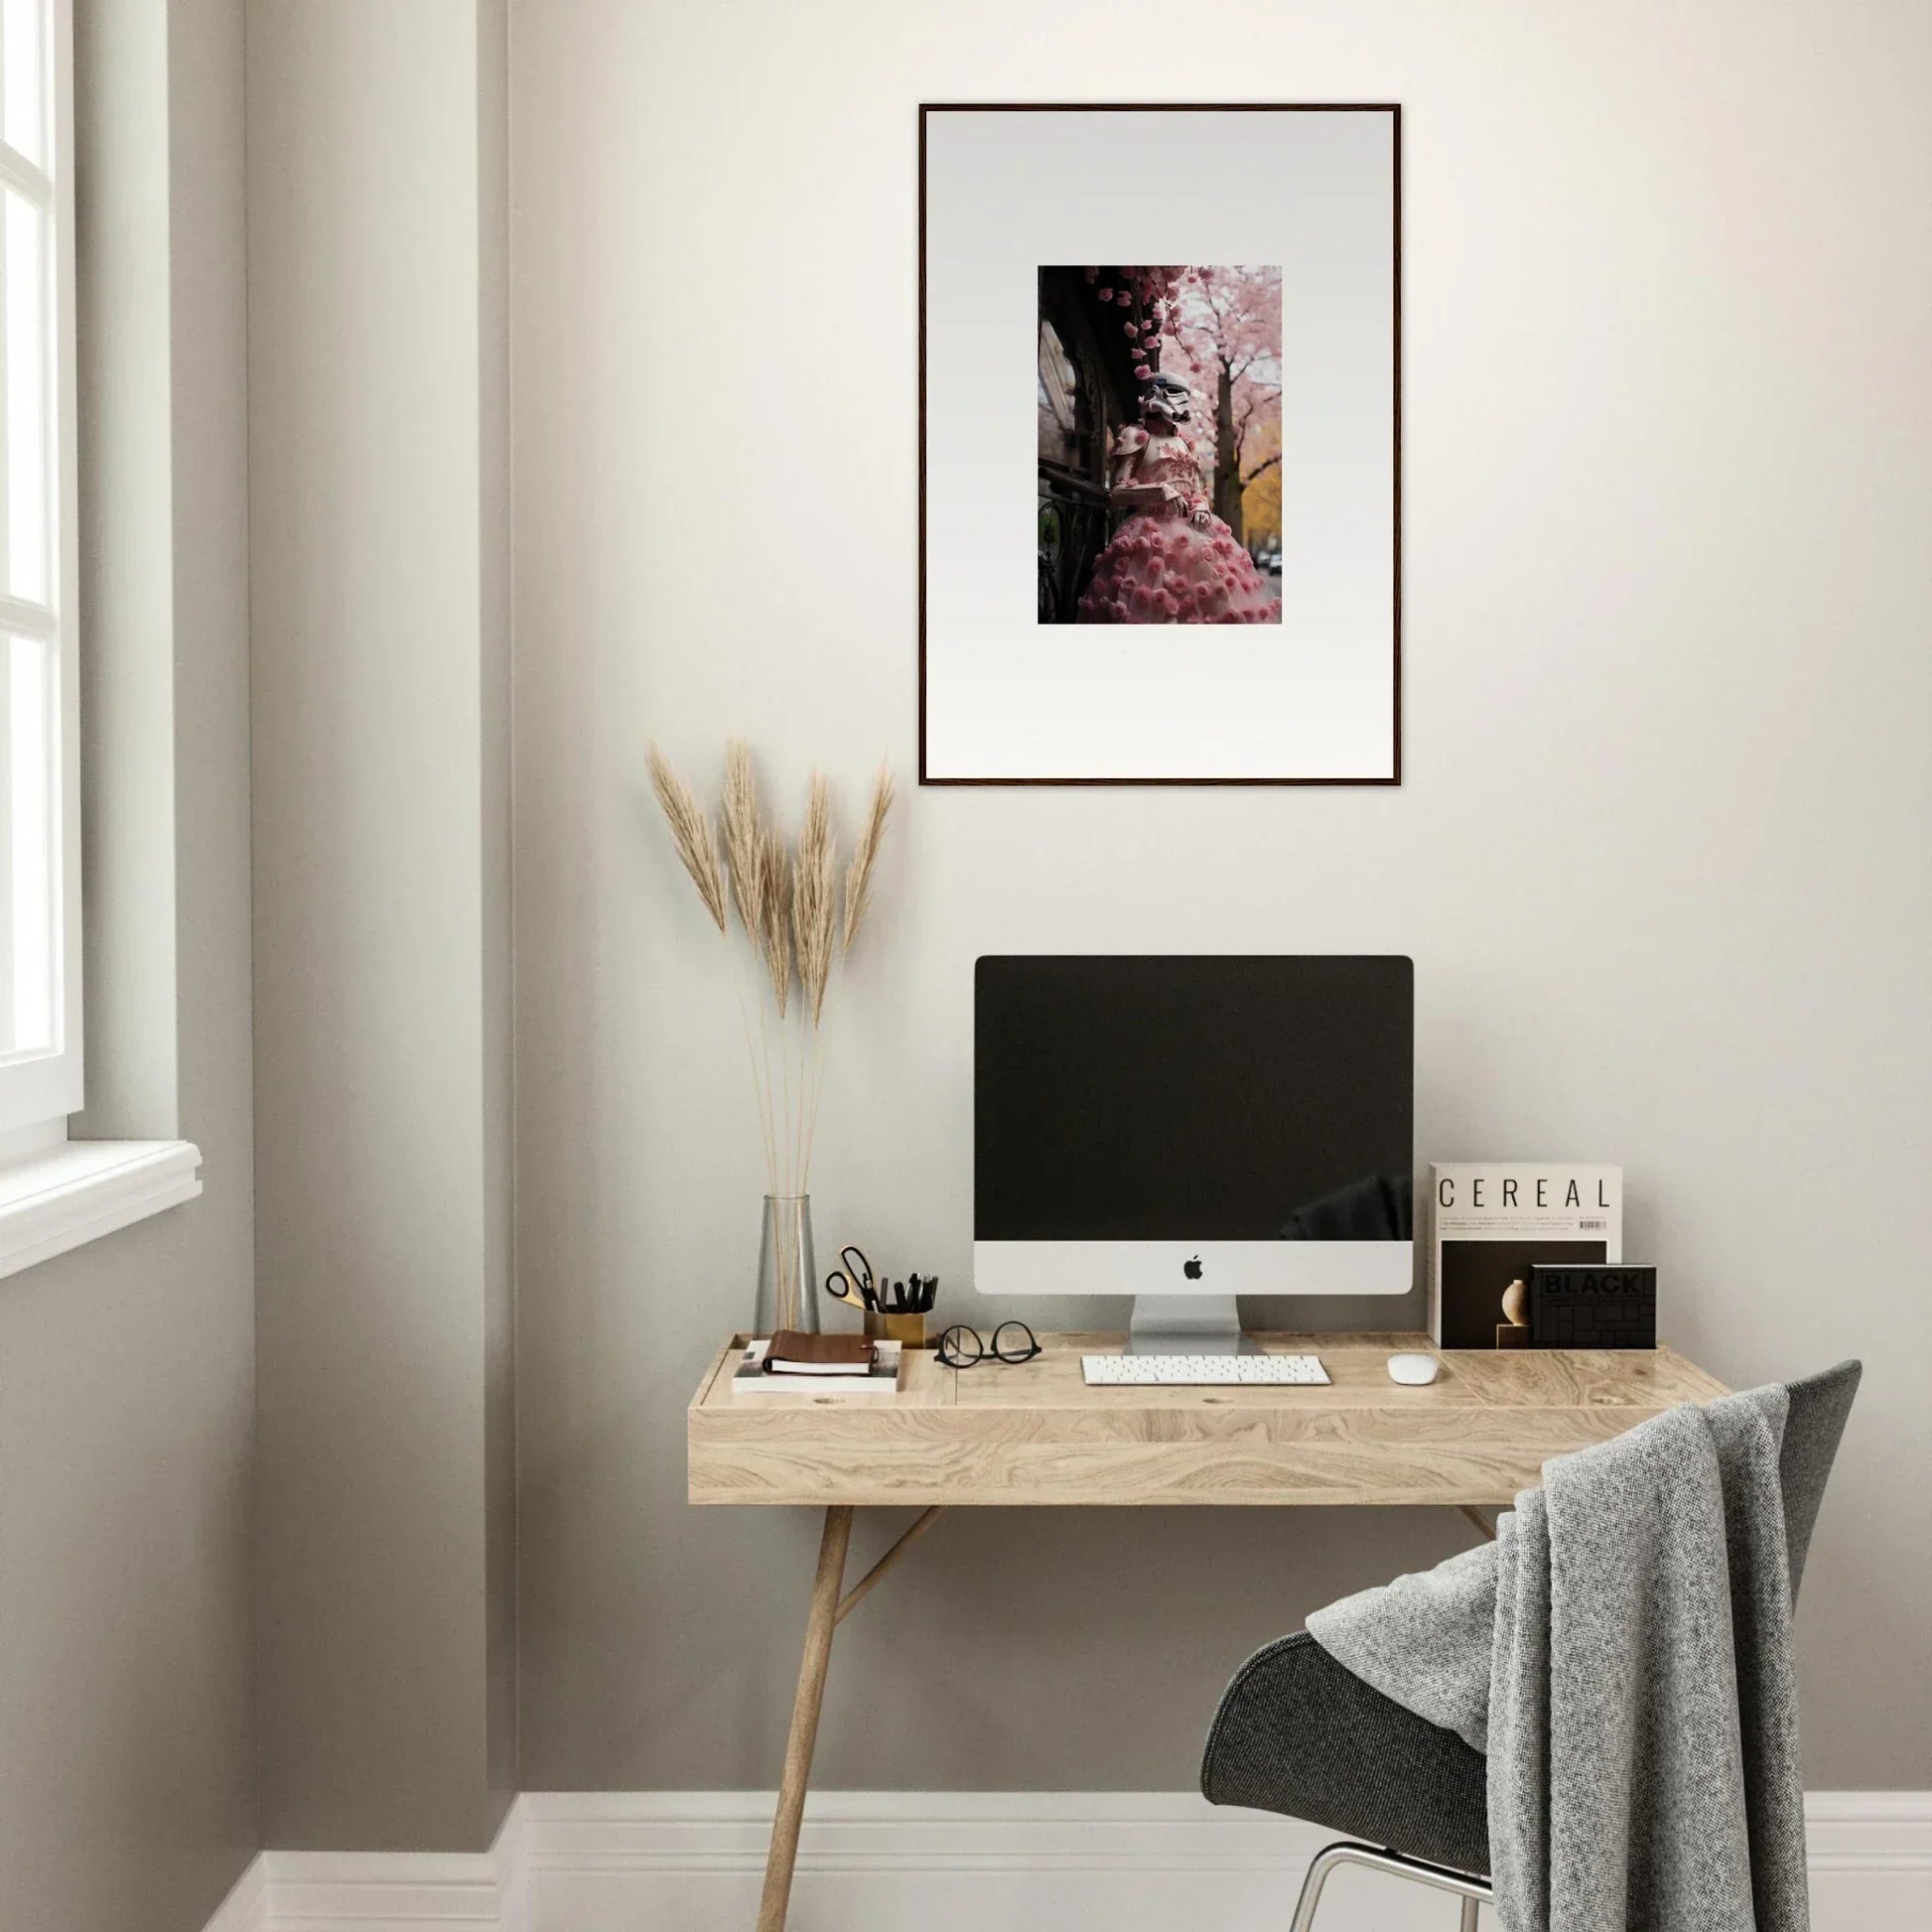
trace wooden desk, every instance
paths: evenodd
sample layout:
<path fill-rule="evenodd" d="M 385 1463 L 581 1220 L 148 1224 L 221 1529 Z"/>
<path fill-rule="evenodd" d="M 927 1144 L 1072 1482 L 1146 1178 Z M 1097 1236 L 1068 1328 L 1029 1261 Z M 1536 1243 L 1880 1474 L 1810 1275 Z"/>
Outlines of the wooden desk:
<path fill-rule="evenodd" d="M 746 1339 L 736 1335 L 710 1363 L 687 1413 L 689 1501 L 701 1505 L 809 1505 L 826 1511 L 758 1932 L 782 1932 L 833 1630 L 947 1506 L 1253 1506 L 1441 1504 L 1459 1508 L 1490 1535 L 1479 1508 L 1505 1506 L 1538 1481 L 1544 1460 L 1607 1439 L 1682 1402 L 1706 1402 L 1726 1392 L 1721 1383 L 1671 1350 L 1448 1352 L 1436 1383 L 1416 1389 L 1391 1383 L 1384 1364 L 1394 1351 L 1435 1352 L 1424 1335 L 1397 1333 L 1258 1336 L 1268 1351 L 1316 1353 L 1332 1379 L 1329 1387 L 1087 1388 L 1080 1353 L 1119 1350 L 1120 1334 L 1041 1333 L 1042 1355 L 1031 1363 L 948 1370 L 925 1350 L 911 1355 L 897 1398 L 812 1396 L 735 1400 L 728 1382 Z M 912 1506 L 923 1512 L 858 1585 L 840 1594 L 854 1508 Z"/>

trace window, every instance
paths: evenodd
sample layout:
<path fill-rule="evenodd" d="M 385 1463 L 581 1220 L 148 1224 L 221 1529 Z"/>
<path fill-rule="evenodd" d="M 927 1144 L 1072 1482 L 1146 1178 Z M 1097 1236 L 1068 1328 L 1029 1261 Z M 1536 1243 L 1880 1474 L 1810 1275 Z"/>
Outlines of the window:
<path fill-rule="evenodd" d="M 69 0 L 0 0 L 0 1133 L 13 1138 L 40 1125 L 55 1139 L 81 1102 L 75 604 L 72 201 Z"/>
<path fill-rule="evenodd" d="M 1051 323 L 1042 318 L 1039 324 L 1037 378 L 1038 454 L 1041 460 L 1055 462 L 1070 470 L 1086 469 L 1077 370 Z"/>
<path fill-rule="evenodd" d="M 76 499 L 71 0 L 0 0 L 0 1277 L 9 1276 L 200 1195 L 200 1150 L 181 1140 L 69 1139 L 69 1117 L 82 1105 Z"/>

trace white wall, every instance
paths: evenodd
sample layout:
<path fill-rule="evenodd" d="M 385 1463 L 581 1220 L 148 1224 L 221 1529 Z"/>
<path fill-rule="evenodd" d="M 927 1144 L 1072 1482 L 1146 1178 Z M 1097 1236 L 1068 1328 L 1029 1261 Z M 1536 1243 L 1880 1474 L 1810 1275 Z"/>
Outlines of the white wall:
<path fill-rule="evenodd" d="M 1862 1353 L 1869 1373 L 1814 1554 L 1803 1622 L 1809 1782 L 1821 1787 L 1932 1786 L 1928 1371 L 1928 877 L 1932 457 L 1932 147 L 1923 110 L 1932 17 L 1920 4 L 819 4 L 520 3 L 512 13 L 523 1786 L 758 1788 L 776 1762 L 816 1530 L 797 1517 L 691 1512 L 682 1501 L 682 1406 L 705 1355 L 750 1309 L 760 1174 L 732 1003 L 712 936 L 647 807 L 645 741 L 706 774 L 727 732 L 751 736 L 789 794 L 815 759 L 857 782 L 883 750 L 909 776 L 914 726 L 914 104 L 922 98 L 1399 99 L 1405 106 L 1405 784 L 1397 791 L 910 793 L 894 837 L 870 955 L 840 1029 L 814 1182 L 821 1234 L 941 1275 L 949 1314 L 968 1314 L 970 968 L 1003 949 L 1402 950 L 1417 959 L 1422 1157 L 1570 1156 L 1625 1164 L 1633 1253 L 1663 1265 L 1666 1338 L 1739 1385 Z M 1218 1686 L 1246 1649 L 1342 1590 L 1447 1554 L 1463 1530 L 1422 1511 L 1271 1519 L 1156 1514 L 952 1518 L 842 1640 L 819 1759 L 828 1786 L 1183 1786 Z"/>

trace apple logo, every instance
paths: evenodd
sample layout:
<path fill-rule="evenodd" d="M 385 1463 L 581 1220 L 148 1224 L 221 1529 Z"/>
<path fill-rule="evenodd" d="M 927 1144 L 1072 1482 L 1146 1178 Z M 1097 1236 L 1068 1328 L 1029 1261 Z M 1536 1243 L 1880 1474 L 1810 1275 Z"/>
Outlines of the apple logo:
<path fill-rule="evenodd" d="M 1186 1261 L 1183 1265 L 1183 1274 L 1187 1280 L 1198 1280 L 1202 1278 L 1203 1270 L 1200 1258 L 1196 1255 Z"/>

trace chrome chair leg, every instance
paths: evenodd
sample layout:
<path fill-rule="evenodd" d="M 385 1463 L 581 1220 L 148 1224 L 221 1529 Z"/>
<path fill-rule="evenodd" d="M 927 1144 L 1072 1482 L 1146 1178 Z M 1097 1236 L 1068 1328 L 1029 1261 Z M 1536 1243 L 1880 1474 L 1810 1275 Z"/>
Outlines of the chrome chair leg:
<path fill-rule="evenodd" d="M 1488 1880 L 1359 1843 L 1339 1842 L 1322 1849 L 1311 1862 L 1299 1898 L 1289 1932 L 1311 1932 L 1323 1888 L 1331 1872 L 1342 1863 L 1359 1864 L 1453 1894 L 1461 1900 L 1460 1932 L 1475 1932 L 1479 1905 L 1494 1896 Z"/>
<path fill-rule="evenodd" d="M 1322 1889 L 1329 1875 L 1336 1865 L 1349 1862 L 1347 1854 L 1356 1849 L 1342 1843 L 1323 1849 L 1311 1863 L 1297 1905 L 1290 1932 L 1311 1932 Z"/>

